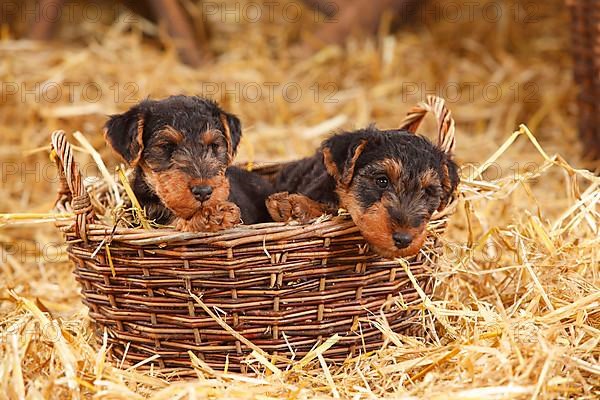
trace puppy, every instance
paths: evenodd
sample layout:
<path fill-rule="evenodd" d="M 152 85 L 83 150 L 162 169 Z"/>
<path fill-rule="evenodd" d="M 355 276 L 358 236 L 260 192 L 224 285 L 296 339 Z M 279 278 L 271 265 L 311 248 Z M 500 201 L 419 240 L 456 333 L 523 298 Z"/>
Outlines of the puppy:
<path fill-rule="evenodd" d="M 160 101 L 148 100 L 143 101 L 125 113 L 111 116 L 105 126 L 105 139 L 117 154 L 135 170 L 132 187 L 139 202 L 145 208 L 147 217 L 159 224 L 175 224 L 177 229 L 185 231 L 215 231 L 230 228 L 242 222 L 249 224 L 271 220 L 264 204 L 266 197 L 274 191 L 269 182 L 258 175 L 236 167 L 230 166 L 241 138 L 241 123 L 237 117 L 224 111 L 215 102 L 199 97 L 173 96 Z"/>
<path fill-rule="evenodd" d="M 346 209 L 366 240 L 376 252 L 386 257 L 405 257 L 418 253 L 426 237 L 426 226 L 435 210 L 442 210 L 453 196 L 459 183 L 458 168 L 450 156 L 425 138 L 405 130 L 379 130 L 374 127 L 336 135 L 323 142 L 315 155 L 286 165 L 279 171 L 274 180 L 276 193 L 267 199 L 267 208 L 275 221 L 295 219 L 305 222 L 326 213 L 335 213 L 340 207 Z"/>

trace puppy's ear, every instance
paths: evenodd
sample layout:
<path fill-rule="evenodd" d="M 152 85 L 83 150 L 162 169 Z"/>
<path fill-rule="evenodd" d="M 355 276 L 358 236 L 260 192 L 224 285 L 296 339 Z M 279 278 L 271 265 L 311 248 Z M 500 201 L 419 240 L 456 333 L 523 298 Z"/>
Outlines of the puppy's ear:
<path fill-rule="evenodd" d="M 335 179 L 337 183 L 347 187 L 351 182 L 354 175 L 355 166 L 357 161 L 367 144 L 367 140 L 358 136 L 352 135 L 342 135 L 333 136 L 322 143 L 321 150 L 323 154 L 323 160 L 328 173 Z"/>
<path fill-rule="evenodd" d="M 112 115 L 105 125 L 105 129 L 104 133 L 105 139 L 115 152 L 121 156 L 129 165 L 136 166 L 140 159 L 144 146 L 143 142 L 144 120 L 144 113 L 145 105 L 142 103 L 122 114 Z"/>
<path fill-rule="evenodd" d="M 237 151 L 238 146 L 240 142 L 242 134 L 241 122 L 235 115 L 225 112 L 221 112 L 220 116 L 220 120 L 223 126 L 223 131 L 225 135 L 227 143 L 229 157 L 231 162 Z"/>
<path fill-rule="evenodd" d="M 442 211 L 455 195 L 459 182 L 458 166 L 452 159 L 450 155 L 445 154 L 441 164 L 439 172 L 442 189 L 442 194 L 440 204 L 437 211 Z"/>

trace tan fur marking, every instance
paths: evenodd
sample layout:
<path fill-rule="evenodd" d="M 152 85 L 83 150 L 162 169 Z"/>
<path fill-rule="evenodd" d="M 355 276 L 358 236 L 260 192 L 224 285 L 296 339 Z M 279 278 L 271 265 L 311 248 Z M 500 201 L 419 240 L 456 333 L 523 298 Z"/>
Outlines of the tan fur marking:
<path fill-rule="evenodd" d="M 152 187 L 165 206 L 175 213 L 178 216 L 185 218 L 191 217 L 198 209 L 200 205 L 191 192 L 188 183 L 188 176 L 181 172 L 174 170 L 158 173 L 153 171 L 143 166 L 144 173 L 146 182 Z"/>
<path fill-rule="evenodd" d="M 367 143 L 367 140 L 362 140 L 355 150 L 351 160 L 348 167 L 344 173 L 343 178 L 341 182 L 343 185 L 348 186 L 353 178 L 355 166 L 356 162 L 362 153 Z"/>
<path fill-rule="evenodd" d="M 333 160 L 330 149 L 325 147 L 322 151 L 324 164 L 328 173 L 333 177 L 336 181 L 337 182 L 341 180 L 341 176 L 336 164 Z"/>
<path fill-rule="evenodd" d="M 143 141 L 144 119 L 142 115 L 138 115 L 137 126 L 137 133 L 135 139 L 139 147 L 137 153 L 130 164 L 133 167 L 137 166 L 140 161 L 144 147 Z M 132 141 L 131 149 L 133 155 L 134 153 L 133 142 Z"/>
<path fill-rule="evenodd" d="M 427 169 L 427 170 L 423 172 L 420 178 L 420 180 L 421 188 L 425 188 L 429 186 L 437 185 L 441 185 L 439 180 L 438 175 L 433 169 Z"/>
<path fill-rule="evenodd" d="M 168 125 L 158 133 L 161 135 L 161 139 L 163 139 L 169 142 L 171 142 L 175 144 L 179 144 L 184 139 L 184 135 L 173 127 Z"/>
<path fill-rule="evenodd" d="M 200 137 L 200 141 L 205 145 L 209 145 L 217 141 L 220 136 L 220 132 L 217 130 L 209 129 L 201 134 Z"/>
<path fill-rule="evenodd" d="M 230 165 L 233 161 L 233 147 L 230 128 L 226 117 L 222 112 L 219 117 L 220 117 L 220 120 L 223 125 L 225 129 L 224 135 L 225 135 L 227 147 L 228 159 L 228 165 Z"/>
<path fill-rule="evenodd" d="M 355 221 L 365 239 L 375 251 L 385 256 L 391 256 L 395 250 L 395 246 L 392 237 L 393 231 L 391 222 L 387 211 L 381 202 L 377 202 L 362 213 Z"/>
<path fill-rule="evenodd" d="M 387 175 L 391 182 L 400 182 L 402 174 L 403 166 L 400 160 L 388 159 L 382 160 L 380 164 L 386 171 Z"/>
<path fill-rule="evenodd" d="M 394 257 L 406 257 L 414 255 L 418 253 L 423 245 L 427 235 L 426 223 L 416 228 L 397 229 L 393 232 L 405 232 L 410 234 L 414 238 L 410 246 L 403 249 L 397 249 L 392 253 Z"/>
<path fill-rule="evenodd" d="M 355 165 L 357 161 L 364 149 L 367 143 L 367 140 L 362 140 L 355 150 L 353 155 L 348 164 L 347 169 L 341 174 L 334 161 L 329 148 L 324 148 L 322 151 L 324 164 L 329 174 L 335 179 L 338 184 L 338 186 L 342 185 L 347 187 L 353 178 Z"/>
<path fill-rule="evenodd" d="M 195 186 L 206 185 L 213 187 L 213 191 L 209 199 L 202 204 L 205 205 L 212 205 L 218 203 L 227 201 L 228 197 L 229 197 L 230 187 L 229 181 L 223 173 L 208 179 L 189 179 L 189 187 Z"/>
<path fill-rule="evenodd" d="M 171 210 L 178 217 L 185 219 L 189 219 L 195 214 L 205 207 L 210 208 L 227 201 L 229 194 L 229 182 L 223 173 L 210 179 L 192 179 L 186 174 L 176 169 L 160 172 L 153 172 L 144 162 L 141 166 L 144 173 L 145 180 L 154 190 L 165 206 Z M 204 202 L 199 202 L 191 192 L 190 187 L 199 185 L 209 185 L 213 188 L 213 192 L 208 200 Z"/>
<path fill-rule="evenodd" d="M 416 228 L 412 228 L 399 227 L 391 221 L 388 211 L 386 207 L 385 200 L 377 202 L 363 212 L 355 195 L 351 190 L 338 188 L 337 192 L 340 199 L 340 206 L 348 210 L 354 222 L 369 245 L 380 255 L 391 258 L 396 257 L 407 257 L 418 253 L 424 243 L 426 236 L 426 223 Z M 392 235 L 397 232 L 405 232 L 409 233 L 414 237 L 413 241 L 409 247 L 402 249 L 398 249 L 395 245 Z"/>

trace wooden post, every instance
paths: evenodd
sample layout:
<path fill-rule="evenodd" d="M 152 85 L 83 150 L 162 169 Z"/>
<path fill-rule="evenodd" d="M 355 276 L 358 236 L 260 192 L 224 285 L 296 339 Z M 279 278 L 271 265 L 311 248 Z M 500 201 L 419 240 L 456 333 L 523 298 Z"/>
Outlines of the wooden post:
<path fill-rule="evenodd" d="M 600 21 L 598 17 L 600 13 L 600 4 L 595 0 L 571 0 L 566 2 L 570 9 L 571 19 L 571 29 L 572 43 L 571 48 L 573 59 L 574 79 L 578 86 L 579 91 L 577 99 L 578 113 L 578 129 L 582 146 L 584 157 L 591 160 L 600 160 L 600 55 L 598 51 L 600 44 Z"/>
<path fill-rule="evenodd" d="M 158 23 L 164 22 L 167 28 L 169 34 L 173 39 L 178 50 L 178 54 L 184 63 L 195 66 L 200 65 L 202 59 L 199 47 L 195 39 L 194 30 L 191 23 L 185 11 L 177 0 L 149 0 L 155 18 Z M 65 0 L 39 0 L 36 20 L 30 25 L 28 33 L 29 38 L 35 40 L 49 40 L 53 35 L 55 28 L 59 21 L 60 12 L 64 6 Z M 58 15 L 54 15 L 55 11 L 59 13 Z"/>
<path fill-rule="evenodd" d="M 194 66 L 200 65 L 202 58 L 200 53 L 198 44 L 196 42 L 193 28 L 185 12 L 177 0 L 150 0 L 153 11 L 156 15 L 156 19 L 160 22 L 164 21 L 167 27 L 169 33 L 173 39 L 177 48 L 182 61 L 189 65 Z"/>
<path fill-rule="evenodd" d="M 51 38 L 55 28 L 59 21 L 59 17 L 63 7 L 65 0 L 40 0 L 37 5 L 38 9 L 36 19 L 29 27 L 28 33 L 28 37 L 33 40 L 48 40 Z M 58 15 L 54 15 L 55 9 Z"/>
<path fill-rule="evenodd" d="M 323 26 L 316 34 L 317 38 L 326 43 L 341 43 L 351 34 L 353 30 L 361 30 L 364 32 L 375 33 L 379 25 L 381 16 L 384 12 L 389 10 L 402 17 L 402 21 L 406 23 L 407 15 L 417 9 L 423 1 L 417 0 L 379 0 L 375 1 L 357 0 L 302 0 L 309 6 L 325 14 L 331 20 L 325 22 Z"/>

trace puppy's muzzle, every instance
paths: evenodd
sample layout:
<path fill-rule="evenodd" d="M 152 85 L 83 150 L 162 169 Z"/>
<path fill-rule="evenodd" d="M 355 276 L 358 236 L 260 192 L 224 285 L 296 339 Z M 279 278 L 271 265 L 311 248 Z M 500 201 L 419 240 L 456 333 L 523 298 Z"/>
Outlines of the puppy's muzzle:
<path fill-rule="evenodd" d="M 395 246 L 399 249 L 403 249 L 409 247 L 411 244 L 414 238 L 413 237 L 410 233 L 404 232 L 395 232 L 397 233 L 393 233 L 392 237 L 394 241 Z"/>
<path fill-rule="evenodd" d="M 208 185 L 197 185 L 199 186 L 195 186 L 191 187 L 191 191 L 194 196 L 198 201 L 203 202 L 209 199 L 213 191 L 212 187 Z"/>

